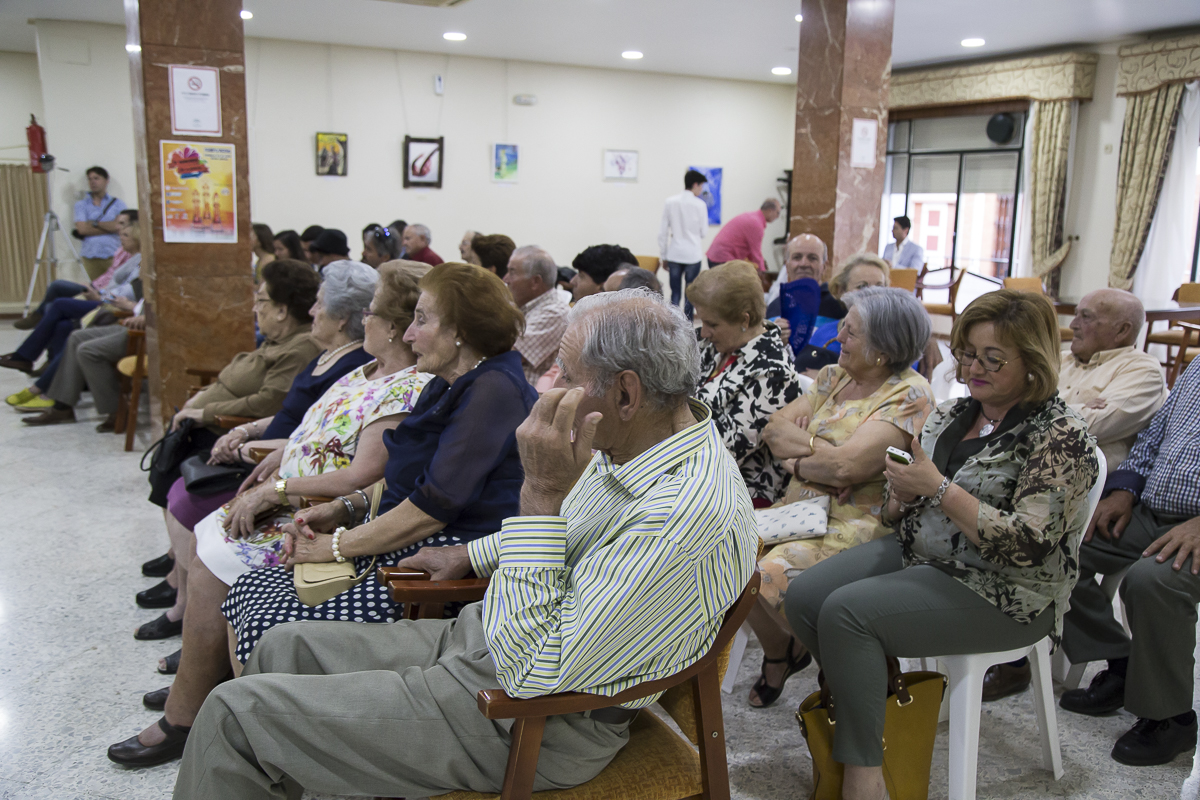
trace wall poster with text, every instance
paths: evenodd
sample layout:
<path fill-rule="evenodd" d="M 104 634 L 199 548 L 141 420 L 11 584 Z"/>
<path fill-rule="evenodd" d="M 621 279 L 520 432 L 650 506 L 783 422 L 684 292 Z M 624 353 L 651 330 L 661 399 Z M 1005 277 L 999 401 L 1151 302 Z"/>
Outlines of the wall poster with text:
<path fill-rule="evenodd" d="M 223 143 L 207 143 L 161 140 L 160 144 L 164 241 L 170 243 L 237 243 L 235 145 Z"/>

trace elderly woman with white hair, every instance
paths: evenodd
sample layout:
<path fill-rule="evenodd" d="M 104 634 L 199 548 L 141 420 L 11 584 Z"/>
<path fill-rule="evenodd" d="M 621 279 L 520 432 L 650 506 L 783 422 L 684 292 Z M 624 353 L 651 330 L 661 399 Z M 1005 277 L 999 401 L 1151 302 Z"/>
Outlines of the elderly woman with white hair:
<path fill-rule="evenodd" d="M 829 496 L 828 518 L 825 535 L 795 539 L 781 536 L 760 561 L 763 585 L 750 621 L 764 650 L 763 674 L 752 690 L 751 705 L 762 707 L 777 701 L 787 677 L 810 664 L 811 657 L 796 639 L 781 611 L 789 580 L 840 551 L 880 538 L 892 531 L 882 520 L 885 455 L 888 446 L 907 449 L 935 406 L 931 386 L 909 366 L 920 356 L 931 333 L 931 322 L 922 304 L 903 290 L 870 287 L 843 296 L 849 310 L 838 335 L 841 350 L 837 364 L 824 367 L 806 394 L 772 416 L 762 435 L 772 453 L 793 476 L 783 502 L 787 504 Z"/>

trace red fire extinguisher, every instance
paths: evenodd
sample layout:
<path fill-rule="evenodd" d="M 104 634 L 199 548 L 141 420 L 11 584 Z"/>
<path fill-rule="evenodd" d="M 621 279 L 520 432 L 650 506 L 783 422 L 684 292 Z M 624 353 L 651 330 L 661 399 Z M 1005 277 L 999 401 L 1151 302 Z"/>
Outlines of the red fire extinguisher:
<path fill-rule="evenodd" d="M 31 124 L 26 128 L 31 170 L 36 173 L 44 172 L 39 159 L 47 153 L 45 129 L 37 123 L 35 116 L 31 113 Z"/>

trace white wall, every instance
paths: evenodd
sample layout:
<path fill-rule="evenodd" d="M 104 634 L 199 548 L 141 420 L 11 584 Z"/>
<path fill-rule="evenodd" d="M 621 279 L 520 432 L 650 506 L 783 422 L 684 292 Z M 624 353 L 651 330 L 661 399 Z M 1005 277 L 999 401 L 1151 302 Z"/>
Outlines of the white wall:
<path fill-rule="evenodd" d="M 356 253 L 358 233 L 365 224 L 401 218 L 431 226 L 436 251 L 450 259 L 464 230 L 507 234 L 520 244 L 541 243 L 563 264 L 588 245 L 615 241 L 640 254 L 658 255 L 656 240 L 663 199 L 682 190 L 682 176 L 690 164 L 724 167 L 723 219 L 756 207 L 775 192 L 775 178 L 791 165 L 794 91 L 786 86 L 280 41 L 256 39 L 247 41 L 247 93 L 253 216 L 276 230 L 317 224 L 344 229 Z M 446 137 L 443 189 L 402 189 L 402 145 L 405 136 Z M 317 130 L 349 134 L 348 176 L 344 178 L 315 176 L 313 149 Z M 602 149 L 635 149 L 641 156 L 637 183 L 604 182 L 601 178 Z M 507 141 L 521 146 L 519 184 L 491 182 L 490 145 Z M 515 106 L 510 100 L 515 93 L 536 94 L 537 106 Z M 434 74 L 445 77 L 445 96 L 433 92 Z M 767 241 L 783 233 L 781 221 L 767 230 Z"/>
<path fill-rule="evenodd" d="M 72 228 L 74 202 L 86 192 L 86 169 L 93 165 L 103 166 L 110 174 L 109 193 L 120 198 L 131 208 L 137 205 L 131 90 L 128 56 L 124 48 L 126 31 L 120 26 L 87 23 L 38 20 L 36 24 L 37 38 L 37 60 L 41 83 L 48 151 L 57 158 L 57 166 L 70 171 L 55 173 L 52 204 L 66 229 Z"/>
<path fill-rule="evenodd" d="M 29 124 L 30 114 L 35 114 L 43 125 L 43 106 L 38 71 L 37 59 L 35 54 L 0 51 L 0 160 L 26 162 L 27 156 L 25 127 Z"/>
<path fill-rule="evenodd" d="M 1126 101 L 1115 96 L 1118 59 L 1115 53 L 1102 53 L 1099 58 L 1093 100 L 1080 103 L 1077 122 L 1075 149 L 1066 213 L 1065 230 L 1068 235 L 1081 237 L 1073 242 L 1061 268 L 1060 297 L 1074 300 L 1095 289 L 1107 286 L 1112 238 L 1116 212 L 1115 201 L 1119 151 Z"/>

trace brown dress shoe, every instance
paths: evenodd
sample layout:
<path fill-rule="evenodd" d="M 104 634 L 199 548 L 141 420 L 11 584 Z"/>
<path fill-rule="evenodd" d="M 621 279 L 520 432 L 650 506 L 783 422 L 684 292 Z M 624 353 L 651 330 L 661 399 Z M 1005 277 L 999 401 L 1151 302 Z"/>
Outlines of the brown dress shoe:
<path fill-rule="evenodd" d="M 27 316 L 17 320 L 13 323 L 13 327 L 18 330 L 29 330 L 35 327 L 40 321 L 43 315 L 35 313 L 32 313 Z"/>
<path fill-rule="evenodd" d="M 985 703 L 1023 692 L 1031 685 L 1031 668 L 1027 659 L 1025 664 L 1018 667 L 1011 664 L 997 664 L 988 669 L 984 677 L 982 697 Z"/>
<path fill-rule="evenodd" d="M 29 374 L 33 374 L 34 370 L 34 364 L 21 358 L 15 352 L 0 356 L 0 367 L 4 367 L 14 369 Z"/>
<path fill-rule="evenodd" d="M 62 409 L 50 408 L 34 416 L 24 417 L 22 421 L 26 424 L 36 426 L 57 424 L 63 422 L 76 422 L 75 416 L 72 408 Z"/>

